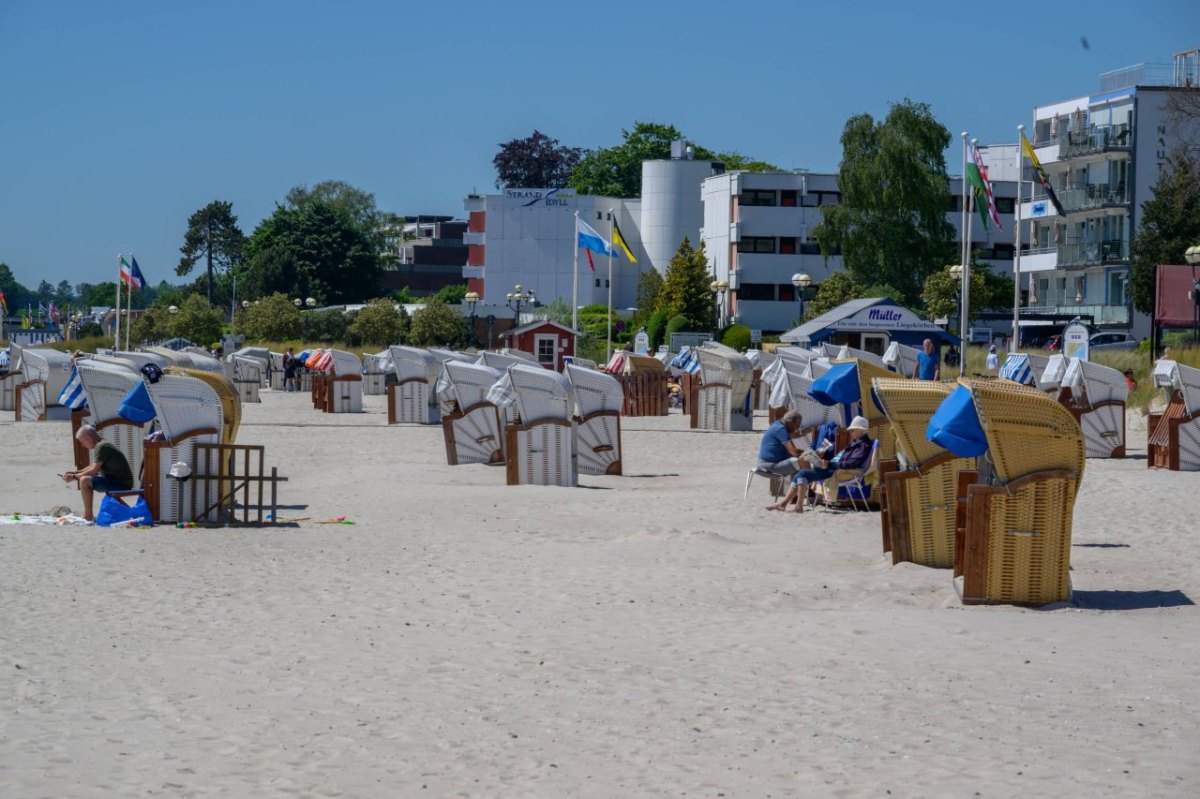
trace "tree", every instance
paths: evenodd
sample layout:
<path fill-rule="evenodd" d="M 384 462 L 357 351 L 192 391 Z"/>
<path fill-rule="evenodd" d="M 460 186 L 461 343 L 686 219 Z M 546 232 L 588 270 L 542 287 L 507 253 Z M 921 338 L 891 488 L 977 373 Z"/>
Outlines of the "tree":
<path fill-rule="evenodd" d="M 441 303 L 431 302 L 413 314 L 409 330 L 409 344 L 416 346 L 460 346 L 466 339 L 466 325 L 463 317 L 457 308 Z"/>
<path fill-rule="evenodd" d="M 166 307 L 160 306 L 155 306 L 149 308 L 133 321 L 130 336 L 132 342 L 136 345 L 159 341 L 169 337 L 170 321 L 170 315 Z"/>
<path fill-rule="evenodd" d="M 949 197 L 944 152 L 950 141 L 950 132 L 934 118 L 928 105 L 905 100 L 892 106 L 886 118 L 878 124 L 869 114 L 860 114 L 847 121 L 842 134 L 843 158 L 839 171 L 840 203 L 821 207 L 823 220 L 813 231 L 826 258 L 840 249 L 845 269 L 862 285 L 888 284 L 902 291 L 907 302 L 917 301 L 927 276 L 955 260 L 952 227 L 946 220 Z"/>
<path fill-rule="evenodd" d="M 950 266 L 927 276 L 925 282 L 922 294 L 927 314 L 930 319 L 945 318 L 953 320 L 959 315 L 960 280 L 950 273 Z M 971 270 L 969 296 L 970 308 L 980 310 L 988 306 L 987 267 L 977 268 L 974 264 Z"/>
<path fill-rule="evenodd" d="M 222 312 L 211 306 L 204 297 L 194 294 L 185 298 L 175 314 L 170 315 L 165 331 L 171 336 L 186 338 L 202 346 L 208 346 L 220 340 L 224 319 Z"/>
<path fill-rule="evenodd" d="M 638 310 L 635 321 L 644 327 L 659 309 L 664 281 L 662 276 L 655 268 L 649 268 L 640 274 L 637 287 L 636 300 Z"/>
<path fill-rule="evenodd" d="M 1155 308 L 1157 265 L 1184 263 L 1185 250 L 1200 241 L 1200 155 L 1188 159 L 1182 151 L 1170 160 L 1153 189 L 1153 197 L 1144 203 L 1139 227 L 1131 243 L 1131 297 L 1134 307 L 1141 312 L 1153 314 Z"/>
<path fill-rule="evenodd" d="M 306 326 L 309 340 L 313 340 L 328 343 L 343 341 L 348 339 L 349 328 L 351 320 L 346 313 L 339 309 L 328 309 L 330 310 L 306 312 L 308 319 Z"/>
<path fill-rule="evenodd" d="M 575 167 L 584 155 L 582 148 L 562 146 L 558 141 L 535 129 L 529 137 L 507 141 L 499 145 L 499 150 L 492 161 L 497 173 L 496 188 L 560 188 L 566 186 Z"/>
<path fill-rule="evenodd" d="M 55 288 L 52 284 L 45 280 L 41 280 L 36 291 L 36 297 L 39 302 L 43 304 L 48 304 L 53 301 L 55 294 Z"/>
<path fill-rule="evenodd" d="M 656 351 L 660 345 L 664 344 L 664 338 L 667 324 L 669 320 L 669 314 L 665 308 L 660 308 L 650 316 L 645 326 L 650 342 L 651 349 Z"/>
<path fill-rule="evenodd" d="M 376 207 L 374 194 L 364 191 L 342 181 L 336 180 L 326 180 L 314 185 L 311 189 L 304 185 L 293 187 L 286 195 L 285 206 L 295 210 L 302 210 L 312 204 L 326 205 L 344 212 L 349 221 L 367 236 L 382 243 L 383 220 Z M 389 217 L 389 221 L 395 222 L 395 217 Z"/>
<path fill-rule="evenodd" d="M 115 303 L 117 286 L 116 281 L 107 281 L 97 284 L 80 283 L 78 287 L 81 306 L 86 308 L 95 307 L 113 307 Z M 125 292 L 123 287 L 122 292 L 122 307 L 125 307 Z M 135 292 L 134 296 L 137 297 L 139 293 Z"/>
<path fill-rule="evenodd" d="M 723 333 L 721 339 L 721 343 L 734 349 L 741 351 L 749 349 L 751 345 L 751 330 L 748 326 L 740 324 L 732 324 Z"/>
<path fill-rule="evenodd" d="M 32 302 L 34 298 L 32 293 L 16 280 L 9 266 L 4 263 L 0 263 L 0 290 L 5 296 L 5 301 L 10 313 L 16 315 L 18 308 L 23 308 Z"/>
<path fill-rule="evenodd" d="M 866 287 L 855 279 L 849 272 L 841 271 L 832 274 L 819 285 L 815 298 L 806 303 L 806 319 L 812 319 L 833 309 L 848 301 L 868 296 Z"/>
<path fill-rule="evenodd" d="M 687 319 L 689 330 L 703 331 L 713 328 L 714 300 L 710 288 L 712 278 L 708 271 L 708 265 L 703 243 L 699 249 L 693 249 L 686 236 L 669 263 L 660 296 L 660 307 L 666 310 L 671 317 L 681 315 Z"/>
<path fill-rule="evenodd" d="M 409 317 L 402 307 L 398 308 L 390 299 L 372 299 L 364 308 L 359 311 L 350 327 L 349 332 L 363 344 L 385 346 L 402 343 L 408 330 Z"/>
<path fill-rule="evenodd" d="M 442 287 L 427 300 L 431 302 L 441 302 L 452 305 L 462 303 L 465 299 L 467 292 L 467 288 L 466 284 L 450 284 Z"/>
<path fill-rule="evenodd" d="M 54 301 L 57 306 L 61 307 L 75 302 L 76 298 L 69 281 L 63 280 L 57 284 L 54 296 Z"/>
<path fill-rule="evenodd" d="M 669 159 L 671 142 L 685 139 L 684 135 L 672 125 L 655 123 L 635 122 L 632 130 L 622 130 L 623 143 L 612 147 L 587 151 L 573 171 L 568 185 L 583 194 L 628 198 L 641 197 L 642 162 L 648 160 Z M 721 156 L 701 147 L 693 145 L 695 158 L 702 160 L 733 159 L 739 166 L 733 168 L 779 171 L 772 165 L 733 153 Z"/>
<path fill-rule="evenodd" d="M 259 341 L 285 341 L 299 339 L 303 331 L 303 325 L 300 311 L 286 295 L 279 293 L 274 293 L 260 299 L 238 313 L 237 329 L 249 339 Z"/>
<path fill-rule="evenodd" d="M 237 224 L 237 218 L 232 211 L 232 203 L 218 200 L 210 203 L 190 216 L 181 249 L 182 256 L 175 274 L 182 276 L 189 274 L 198 261 L 203 257 L 207 275 L 207 297 L 210 304 L 213 299 L 214 270 L 226 271 L 240 263 L 246 238 Z"/>

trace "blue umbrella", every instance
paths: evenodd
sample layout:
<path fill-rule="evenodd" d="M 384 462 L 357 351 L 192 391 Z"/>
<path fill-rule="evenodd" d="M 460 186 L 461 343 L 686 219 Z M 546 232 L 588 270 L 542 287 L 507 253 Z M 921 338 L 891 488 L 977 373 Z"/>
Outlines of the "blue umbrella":
<path fill-rule="evenodd" d="M 988 443 L 977 413 L 970 390 L 961 384 L 941 403 L 930 419 L 926 435 L 927 440 L 945 448 L 958 457 L 976 457 L 984 454 L 988 449 Z"/>
<path fill-rule="evenodd" d="M 853 406 L 860 401 L 861 397 L 856 362 L 836 363 L 823 375 L 814 380 L 808 394 L 825 406 L 842 405 L 847 424 L 854 414 Z"/>

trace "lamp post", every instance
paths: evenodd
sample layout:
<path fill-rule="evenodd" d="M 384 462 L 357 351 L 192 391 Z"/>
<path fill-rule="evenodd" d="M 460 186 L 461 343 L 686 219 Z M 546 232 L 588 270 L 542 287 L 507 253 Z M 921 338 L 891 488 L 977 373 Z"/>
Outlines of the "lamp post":
<path fill-rule="evenodd" d="M 309 297 L 303 300 L 296 298 L 292 300 L 293 305 L 299 310 L 306 308 L 310 311 L 316 306 L 316 299 Z M 311 318 L 309 313 L 303 313 L 305 332 L 305 342 L 307 343 L 311 335 Z"/>
<path fill-rule="evenodd" d="M 521 285 L 517 284 L 514 288 L 514 292 L 506 294 L 507 305 L 514 313 L 513 329 L 519 326 L 519 317 L 521 312 L 532 299 L 532 292 L 528 293 L 524 292 Z"/>
<path fill-rule="evenodd" d="M 480 299 L 479 293 L 472 291 L 468 291 L 465 296 L 464 299 L 468 306 L 469 316 L 469 331 L 468 346 L 472 347 L 476 346 L 475 326 L 475 312 L 476 306 Z"/>
<path fill-rule="evenodd" d="M 1193 285 L 1192 290 L 1189 294 L 1193 302 L 1194 334 L 1193 345 L 1200 343 L 1200 278 L 1196 277 L 1195 267 L 1200 264 L 1200 245 L 1195 245 L 1185 250 L 1185 259 L 1189 265 L 1193 266 Z"/>
<path fill-rule="evenodd" d="M 797 325 L 803 324 L 804 312 L 805 293 L 812 281 L 811 277 L 806 273 L 796 273 L 791 277 L 791 282 L 794 287 L 796 298 L 799 304 L 799 315 Z"/>
<path fill-rule="evenodd" d="M 724 298 L 729 286 L 728 280 L 715 280 L 710 283 L 709 289 L 713 293 L 716 306 L 715 310 L 716 320 L 716 327 L 714 330 L 714 340 L 718 339 L 724 316 Z"/>
<path fill-rule="evenodd" d="M 958 284 L 958 291 L 956 294 L 956 303 L 959 307 L 957 316 L 959 317 L 958 324 L 958 331 L 960 342 L 963 338 L 962 334 L 965 330 L 966 321 L 965 316 L 965 305 L 962 301 L 962 296 L 966 290 L 962 285 L 964 270 L 962 264 L 955 264 L 948 267 L 948 271 L 950 275 Z M 959 372 L 961 378 L 965 373 L 965 352 L 960 352 L 959 359 Z"/>

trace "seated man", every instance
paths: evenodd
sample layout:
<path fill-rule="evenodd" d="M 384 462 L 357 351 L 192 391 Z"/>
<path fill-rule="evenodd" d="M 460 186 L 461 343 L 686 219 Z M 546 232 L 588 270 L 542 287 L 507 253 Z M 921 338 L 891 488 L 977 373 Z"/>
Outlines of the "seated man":
<path fill-rule="evenodd" d="M 802 422 L 800 411 L 788 410 L 782 418 L 769 425 L 762 438 L 759 451 L 757 468 L 777 473 L 781 475 L 790 475 L 799 468 L 798 460 L 801 454 L 792 441 L 793 437 L 799 434 Z"/>
<path fill-rule="evenodd" d="M 76 434 L 76 438 L 86 449 L 93 450 L 93 462 L 83 470 L 65 472 L 62 477 L 66 483 L 77 478 L 84 505 L 84 518 L 89 521 L 94 521 L 93 508 L 93 491 L 103 492 L 129 490 L 133 488 L 133 476 L 128 462 L 123 453 L 112 443 L 102 440 L 96 428 L 90 425 L 82 425 Z"/>
<path fill-rule="evenodd" d="M 868 437 L 869 423 L 864 417 L 857 416 L 846 429 L 850 432 L 851 439 L 845 448 L 830 458 L 822 456 L 819 464 L 813 464 L 811 468 L 799 470 L 792 476 L 792 483 L 787 493 L 778 503 L 767 506 L 767 510 L 788 510 L 788 506 L 794 502 L 793 512 L 803 512 L 804 500 L 808 493 L 809 485 L 821 482 L 831 477 L 840 469 L 860 469 L 866 467 L 870 460 L 873 444 L 872 440 Z"/>

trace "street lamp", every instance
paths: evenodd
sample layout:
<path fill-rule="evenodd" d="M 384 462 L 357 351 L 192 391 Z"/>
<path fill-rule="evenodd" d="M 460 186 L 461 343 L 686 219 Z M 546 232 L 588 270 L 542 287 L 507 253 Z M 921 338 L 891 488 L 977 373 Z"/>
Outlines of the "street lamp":
<path fill-rule="evenodd" d="M 729 288 L 729 283 L 725 280 L 715 280 L 711 282 L 709 287 L 714 296 L 716 304 L 716 328 L 714 331 L 714 340 L 718 339 L 724 316 L 724 297 Z"/>
<path fill-rule="evenodd" d="M 799 312 L 798 325 L 803 323 L 804 313 L 804 294 L 812 281 L 811 277 L 806 273 L 796 273 L 791 277 L 791 282 L 795 290 L 796 298 L 799 303 Z"/>
<path fill-rule="evenodd" d="M 465 294 L 464 301 L 468 304 L 469 318 L 469 335 L 468 346 L 473 348 L 476 344 L 475 329 L 475 312 L 476 306 L 480 299 L 479 293 L 470 291 Z"/>
<path fill-rule="evenodd" d="M 532 299 L 532 292 L 528 293 L 524 292 L 521 285 L 517 284 L 514 288 L 514 292 L 506 294 L 507 306 L 514 311 L 514 330 L 519 324 L 519 317 L 521 312 Z"/>
<path fill-rule="evenodd" d="M 1194 279 L 1192 290 L 1190 294 L 1194 307 L 1194 339 L 1193 344 L 1200 342 L 1200 279 Z M 1200 263 L 1200 245 L 1195 245 L 1185 250 L 1185 261 L 1194 267 Z M 1196 273 L 1193 268 L 1193 275 Z"/>

